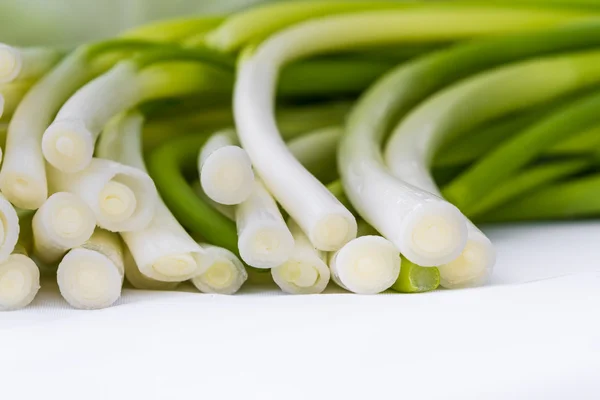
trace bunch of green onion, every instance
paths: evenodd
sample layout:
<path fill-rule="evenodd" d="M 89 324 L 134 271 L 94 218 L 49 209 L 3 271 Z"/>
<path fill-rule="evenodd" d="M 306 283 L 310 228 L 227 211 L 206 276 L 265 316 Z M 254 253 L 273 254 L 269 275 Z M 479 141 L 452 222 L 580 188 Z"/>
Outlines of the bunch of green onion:
<path fill-rule="evenodd" d="M 86 44 L 71 50 L 0 45 L 0 130 L 4 144 L 0 183 L 0 310 L 28 306 L 40 288 L 40 274 L 56 280 L 63 298 L 74 307 L 89 309 L 108 307 L 119 299 L 124 283 L 143 290 L 174 290 L 186 280 L 205 293 L 234 294 L 244 285 L 270 282 L 291 295 L 323 293 L 330 281 L 353 293 L 374 294 L 390 289 L 403 293 L 481 286 L 490 280 L 496 257 L 493 245 L 476 223 L 595 217 L 600 214 L 600 151 L 598 110 L 600 103 L 600 8 L 585 0 L 512 0 L 457 2 L 307 0 L 276 3 L 221 17 L 200 17 L 154 22 L 105 41 Z"/>

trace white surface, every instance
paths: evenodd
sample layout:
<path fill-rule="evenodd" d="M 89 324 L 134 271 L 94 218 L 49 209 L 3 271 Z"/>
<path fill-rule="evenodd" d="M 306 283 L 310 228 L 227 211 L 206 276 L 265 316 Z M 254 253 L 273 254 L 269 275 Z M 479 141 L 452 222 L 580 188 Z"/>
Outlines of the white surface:
<path fill-rule="evenodd" d="M 0 399 L 171 399 L 184 398 L 233 399 L 388 399 L 600 399 L 600 222 L 495 228 L 488 230 L 500 251 L 493 284 L 485 288 L 411 295 L 360 296 L 340 293 L 311 296 L 272 296 L 278 292 L 248 292 L 232 297 L 184 292 L 156 293 L 127 290 L 117 306 L 104 310 L 88 312 L 71 310 L 52 288 L 45 288 L 32 307 L 22 311 L 0 314 Z"/>

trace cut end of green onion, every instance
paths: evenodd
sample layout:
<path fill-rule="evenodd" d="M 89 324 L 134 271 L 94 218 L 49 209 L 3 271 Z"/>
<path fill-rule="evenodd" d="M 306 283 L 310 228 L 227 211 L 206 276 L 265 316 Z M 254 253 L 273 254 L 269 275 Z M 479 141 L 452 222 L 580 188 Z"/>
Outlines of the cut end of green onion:
<path fill-rule="evenodd" d="M 406 259 L 402 259 L 400 273 L 398 278 L 391 288 L 396 291 L 403 293 L 420 293 L 430 291 L 437 289 L 440 283 L 440 273 L 437 267 L 422 267 L 410 262 Z"/>
<path fill-rule="evenodd" d="M 241 258 L 249 265 L 258 268 L 262 268 L 266 269 L 273 268 L 282 264 L 287 260 L 294 246 L 294 241 L 292 236 L 285 224 L 270 223 L 265 223 L 246 229 L 241 233 L 238 239 L 238 245 Z"/>
<path fill-rule="evenodd" d="M 213 246 L 204 246 L 205 249 L 214 260 L 205 272 L 193 278 L 192 283 L 202 292 L 207 293 L 230 294 L 236 293 L 247 279 L 248 275 L 241 261 L 232 253 L 226 249 Z"/>
<path fill-rule="evenodd" d="M 41 178 L 36 176 L 26 175 L 9 171 L 4 168 L 0 176 L 0 190 L 9 201 L 17 207 L 29 210 L 36 210 L 46 201 L 48 196 L 47 184 L 45 177 Z"/>
<path fill-rule="evenodd" d="M 18 76 L 20 71 L 22 67 L 22 60 L 18 51 L 12 47 L 0 43 L 0 83 L 7 83 L 12 81 Z"/>
<path fill-rule="evenodd" d="M 157 273 L 169 279 L 167 280 L 185 280 L 194 275 L 194 274 L 198 269 L 198 264 L 196 259 L 189 253 L 179 254 L 161 257 L 152 264 L 152 269 Z"/>
<path fill-rule="evenodd" d="M 271 273 L 274 281 L 284 292 L 292 294 L 317 294 L 324 291 L 330 279 L 330 272 L 326 264 L 319 257 L 292 257 L 280 266 L 271 269 Z"/>
<path fill-rule="evenodd" d="M 128 232 L 141 230 L 147 227 L 155 214 L 159 198 L 154 183 L 148 174 L 139 169 L 107 160 L 99 159 L 94 159 L 91 164 L 94 170 L 101 173 L 97 175 L 98 181 L 94 188 L 94 195 L 81 193 L 81 197 L 86 197 L 96 217 L 98 226 L 113 232 Z"/>
<path fill-rule="evenodd" d="M 438 267 L 440 274 L 440 283 L 442 287 L 449 289 L 463 288 L 480 286 L 486 283 L 490 278 L 496 259 L 496 253 L 491 241 L 480 232 L 476 232 L 470 235 L 465 247 L 460 256 L 451 262 Z"/>
<path fill-rule="evenodd" d="M 81 309 L 97 309 L 109 307 L 120 297 L 123 277 L 117 266 L 107 256 L 95 251 L 81 248 L 77 248 L 70 251 L 60 262 L 57 273 L 57 280 L 61 294 L 71 306 Z"/>
<path fill-rule="evenodd" d="M 99 195 L 99 203 L 101 212 L 109 219 L 115 222 L 121 222 L 131 217 L 136 209 L 137 202 L 135 194 L 133 190 L 124 184 L 113 180 L 111 180 L 103 187 Z"/>
<path fill-rule="evenodd" d="M 467 240 L 467 230 L 466 219 L 456 207 L 446 202 L 423 202 L 416 207 L 407 217 L 404 222 L 402 232 L 406 232 L 405 236 L 398 238 L 401 254 L 414 263 L 424 267 L 441 265 L 449 262 L 457 258 L 464 248 Z"/>
<path fill-rule="evenodd" d="M 36 213 L 33 223 L 33 226 L 36 239 L 36 246 L 41 244 L 42 239 L 48 242 L 51 247 L 58 246 L 65 249 L 69 249 L 81 245 L 90 238 L 94 231 L 96 223 L 95 217 L 93 213 L 86 203 L 77 196 L 66 192 L 59 192 L 50 196 L 48 199 Z"/>
<path fill-rule="evenodd" d="M 251 162 L 245 150 L 237 146 L 226 146 L 216 150 L 208 156 L 202 167 L 201 172 L 200 179 L 203 190 L 212 200 L 225 205 L 233 205 L 238 204 L 246 200 L 250 195 L 252 191 L 254 183 L 254 175 Z"/>
<path fill-rule="evenodd" d="M 159 281 L 148 277 L 141 273 L 132 256 L 129 250 L 126 248 L 124 252 L 124 261 L 125 277 L 127 280 L 134 288 L 142 290 L 174 290 L 181 282 L 169 282 Z"/>
<path fill-rule="evenodd" d="M 350 212 L 342 214 L 330 214 L 325 216 L 318 221 L 314 229 L 309 236 L 310 240 L 316 248 L 322 251 L 335 251 L 339 249 L 351 240 L 356 238 L 357 230 L 357 224 L 355 219 Z"/>
<path fill-rule="evenodd" d="M 40 275 L 39 270 L 35 263 L 28 257 L 22 254 L 12 254 L 4 263 L 0 264 L 0 310 L 12 310 L 22 308 L 28 305 L 35 297 L 40 287 Z"/>
<path fill-rule="evenodd" d="M 375 294 L 386 290 L 392 286 L 397 279 L 400 272 L 401 260 L 399 252 L 391 242 L 380 236 L 362 236 L 351 241 L 331 256 L 329 265 L 335 282 L 342 287 L 352 292 L 360 294 Z"/>
<path fill-rule="evenodd" d="M 53 166 L 59 170 L 66 173 L 73 173 L 83 170 L 90 162 L 92 158 L 94 149 L 94 137 L 90 131 L 79 121 L 64 120 L 52 123 L 45 131 L 42 138 L 42 149 L 45 159 Z"/>

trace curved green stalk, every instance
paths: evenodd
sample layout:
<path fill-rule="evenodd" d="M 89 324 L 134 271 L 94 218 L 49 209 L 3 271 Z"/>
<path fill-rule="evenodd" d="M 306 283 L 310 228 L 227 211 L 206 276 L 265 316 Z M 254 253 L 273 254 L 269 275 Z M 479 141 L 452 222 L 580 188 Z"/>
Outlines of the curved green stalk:
<path fill-rule="evenodd" d="M 480 222 L 500 222 L 515 221 L 568 219 L 592 217 L 600 215 L 600 178 L 600 174 L 596 174 L 542 188 L 534 192 L 513 201 L 487 214 L 477 217 Z"/>
<path fill-rule="evenodd" d="M 282 69 L 280 80 L 277 87 L 277 95 L 284 97 L 312 97 L 325 96 L 329 97 L 353 95 L 359 94 L 373 83 L 379 77 L 395 65 L 388 61 L 376 61 L 358 59 L 334 59 L 330 60 L 324 59 L 318 59 L 292 64 Z"/>
<path fill-rule="evenodd" d="M 381 223 L 376 228 L 389 237 L 396 236 L 383 228 L 384 223 L 389 225 L 390 215 L 397 215 L 383 204 L 387 198 L 389 207 L 397 207 L 397 198 L 389 195 L 394 192 L 400 197 L 398 179 L 391 175 L 383 162 L 380 147 L 389 130 L 397 120 L 430 95 L 461 78 L 512 61 L 566 50 L 592 47 L 600 44 L 599 40 L 590 36 L 600 34 L 600 23 L 596 22 L 561 28 L 554 28 L 548 31 L 505 36 L 459 45 L 410 62 L 387 74 L 364 94 L 348 119 L 346 134 L 342 141 L 340 152 L 340 172 L 343 178 L 348 177 L 348 181 L 344 183 L 347 196 L 361 215 L 375 225 L 374 217 Z M 430 178 L 428 182 L 408 182 L 425 190 L 438 191 Z M 434 150 L 433 146 L 423 146 L 426 151 Z M 389 228 L 398 227 L 401 223 L 392 223 Z M 367 212 L 380 215 L 368 218 Z M 428 116 L 427 122 L 434 118 L 434 114 Z M 567 76 L 569 67 L 564 67 Z M 352 193 L 353 188 L 358 188 Z"/>
<path fill-rule="evenodd" d="M 598 112 L 600 108 L 600 92 L 596 92 L 564 107 L 505 142 L 485 157 L 480 160 L 451 182 L 443 191 L 444 196 L 468 214 L 472 212 L 479 202 L 492 190 L 502 183 L 512 179 L 513 174 L 539 156 L 544 150 L 549 148 L 573 132 L 581 131 L 596 125 Z M 597 58 L 600 62 L 600 52 L 581 55 L 569 56 L 574 62 L 573 71 L 578 68 L 583 72 L 587 67 L 587 63 L 592 62 L 588 57 Z M 513 92 L 516 97 L 513 101 L 521 103 L 521 98 L 529 103 L 535 100 L 528 93 L 540 92 L 529 87 L 526 92 L 521 93 Z M 581 84 L 600 80 L 600 74 L 592 72 L 582 76 Z M 528 96 L 528 99 L 520 96 Z"/>
<path fill-rule="evenodd" d="M 147 167 L 165 203 L 180 223 L 192 232 L 200 235 L 209 242 L 238 254 L 237 243 L 237 234 L 235 224 L 197 196 L 193 189 L 184 176 L 184 171 L 195 170 L 198 154 L 202 146 L 208 138 L 208 134 L 195 134 L 197 135 L 183 137 L 173 140 L 158 148 L 149 155 Z"/>
<path fill-rule="evenodd" d="M 205 32 L 214 29 L 226 19 L 219 16 L 202 16 L 204 17 L 179 18 L 154 22 L 135 27 L 122 33 L 120 37 L 124 39 L 138 39 L 149 40 L 155 42 L 169 42 L 186 40 L 186 43 L 201 32 Z"/>
<path fill-rule="evenodd" d="M 523 171 L 504 182 L 497 185 L 465 214 L 475 219 L 479 216 L 489 212 L 521 196 L 526 196 L 531 192 L 548 184 L 579 173 L 589 168 L 593 163 L 592 159 L 561 160 L 545 163 L 537 166 L 533 166 Z"/>
<path fill-rule="evenodd" d="M 496 8 L 459 6 L 436 9 L 412 8 L 399 11 L 352 13 L 317 19 L 293 26 L 271 37 L 256 47 L 247 49 L 240 59 L 234 96 L 234 106 L 238 135 L 255 168 L 272 194 L 308 235 L 318 249 L 325 250 L 336 250 L 355 235 L 355 221 L 351 214 L 315 179 L 283 150 L 283 144 L 272 114 L 274 107 L 273 96 L 280 68 L 287 63 L 313 55 L 372 44 L 435 41 L 511 32 L 551 26 L 580 18 L 582 14 L 565 12 L 558 13 L 546 10 L 519 10 Z M 453 233 L 466 230 L 458 221 L 457 211 L 453 211 L 451 228 L 443 230 L 450 233 L 447 238 L 460 238 L 446 247 L 447 240 L 438 241 L 438 247 L 450 250 L 440 252 L 440 259 L 427 256 L 427 263 L 438 262 L 454 256 L 453 250 L 461 247 L 463 235 Z M 407 249 L 402 242 L 411 240 L 407 232 L 395 243 L 406 255 Z M 385 229 L 380 225 L 378 229 L 390 239 L 398 236 L 395 228 Z M 299 200 L 302 195 L 320 200 L 307 204 Z M 347 189 L 355 184 L 361 187 L 367 183 L 362 182 L 344 183 Z M 451 207 L 445 203 L 431 206 L 436 208 Z M 389 221 L 389 226 L 403 225 L 397 221 Z M 378 208 L 382 214 L 388 209 L 383 205 Z M 272 161 L 278 164 L 277 170 L 272 168 Z M 340 165 L 347 164 L 341 157 Z M 393 212 L 387 215 L 398 215 Z"/>
<path fill-rule="evenodd" d="M 569 103 L 580 97 L 579 93 L 575 96 L 568 96 L 562 97 L 555 101 L 536 107 L 532 110 L 528 110 L 490 121 L 469 131 L 450 141 L 441 144 L 433 160 L 433 166 L 437 168 L 459 166 L 471 163 L 488 153 L 503 142 L 511 138 L 521 131 L 553 112 L 559 107 Z"/>
<path fill-rule="evenodd" d="M 582 155 L 597 152 L 600 147 L 600 126 L 594 126 L 579 132 L 575 132 L 545 151 L 544 155 L 555 156 Z"/>
<path fill-rule="evenodd" d="M 367 10 L 402 8 L 414 5 L 408 2 L 372 1 L 357 1 L 353 2 L 343 1 L 331 1 L 313 0 L 300 2 L 286 2 L 259 7 L 255 7 L 247 11 L 236 14 L 230 17 L 214 31 L 208 34 L 206 40 L 207 44 L 224 51 L 233 51 L 238 50 L 252 42 L 260 40 L 288 26 L 313 18 L 339 13 L 357 12 Z"/>
<path fill-rule="evenodd" d="M 440 283 L 440 273 L 437 267 L 422 267 L 415 264 L 404 258 L 402 258 L 399 277 L 391 287 L 391 289 L 401 293 L 419 293 L 431 291 L 437 289 Z"/>

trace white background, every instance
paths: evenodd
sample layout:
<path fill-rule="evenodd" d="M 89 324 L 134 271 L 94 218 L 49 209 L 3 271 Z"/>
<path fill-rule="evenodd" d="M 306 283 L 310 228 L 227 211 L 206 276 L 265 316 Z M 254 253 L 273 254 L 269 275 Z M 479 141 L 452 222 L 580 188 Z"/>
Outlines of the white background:
<path fill-rule="evenodd" d="M 0 314 L 0 399 L 165 399 L 188 398 L 223 399 L 480 399 L 600 399 L 600 223 L 587 222 L 488 229 L 500 253 L 492 285 L 483 288 L 412 295 L 387 294 L 375 296 L 357 296 L 331 289 L 329 294 L 310 296 L 281 295 L 270 287 L 267 292 L 249 291 L 230 297 L 184 292 L 155 293 L 127 290 L 116 307 L 97 311 L 79 311 L 70 309 L 48 283 L 32 307 L 22 311 Z"/>

